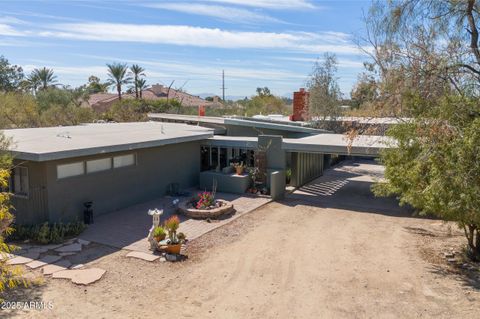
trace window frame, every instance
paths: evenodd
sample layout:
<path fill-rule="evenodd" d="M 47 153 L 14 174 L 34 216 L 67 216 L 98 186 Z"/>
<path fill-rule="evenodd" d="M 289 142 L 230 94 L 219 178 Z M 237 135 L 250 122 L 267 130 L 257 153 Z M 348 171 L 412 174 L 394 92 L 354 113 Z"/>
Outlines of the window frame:
<path fill-rule="evenodd" d="M 8 191 L 13 195 L 11 196 L 18 198 L 29 199 L 30 191 L 30 187 L 29 180 L 30 182 L 29 175 L 29 169 L 28 167 L 19 165 L 12 168 L 10 174 Z M 15 169 L 22 169 L 26 170 L 27 193 L 16 193 L 14 187 L 15 189 Z M 22 184 L 21 179 L 20 181 L 20 185 Z M 20 173 L 20 179 L 22 175 Z"/>
<path fill-rule="evenodd" d="M 126 153 L 128 154 L 124 154 L 115 156 L 112 157 L 112 170 L 123 169 L 130 167 L 138 166 L 137 165 L 137 154 L 135 153 Z M 133 164 L 122 166 L 115 167 L 115 158 L 129 156 L 129 155 L 133 156 Z"/>
<path fill-rule="evenodd" d="M 74 178 L 87 175 L 86 174 L 86 161 L 82 160 L 84 161 L 68 162 L 70 163 L 58 164 L 56 166 L 56 173 L 57 181 L 65 180 L 67 179 Z M 83 172 L 82 174 L 74 175 L 63 177 L 59 177 L 58 170 L 59 166 L 63 166 L 67 165 L 78 164 L 78 163 L 82 163 L 83 168 Z"/>

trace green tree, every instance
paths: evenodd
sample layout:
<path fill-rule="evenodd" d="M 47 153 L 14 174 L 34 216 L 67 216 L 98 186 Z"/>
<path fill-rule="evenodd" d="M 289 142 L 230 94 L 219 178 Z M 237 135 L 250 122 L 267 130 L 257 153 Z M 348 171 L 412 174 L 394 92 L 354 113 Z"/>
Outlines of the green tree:
<path fill-rule="evenodd" d="M 139 90 L 141 94 L 141 90 L 139 87 L 140 82 L 138 81 L 142 80 L 141 77 L 141 76 L 145 76 L 145 69 L 140 66 L 136 64 L 135 64 L 130 67 L 130 71 L 133 76 L 133 80 L 135 95 L 136 99 L 141 98 L 140 94 L 139 96 Z"/>
<path fill-rule="evenodd" d="M 40 113 L 34 97 L 29 94 L 25 94 L 18 92 L 9 92 L 7 93 L 0 93 L 0 129 L 10 128 L 33 127 L 37 127 L 41 125 L 40 117 Z"/>
<path fill-rule="evenodd" d="M 108 87 L 108 83 L 101 83 L 99 78 L 93 75 L 88 78 L 88 83 L 86 87 L 86 91 L 89 93 L 87 94 L 103 93 L 107 92 Z"/>
<path fill-rule="evenodd" d="M 143 94 L 142 91 L 146 89 L 147 89 L 146 79 L 141 78 L 136 81 L 139 94 L 139 98 L 141 99 L 143 98 Z"/>
<path fill-rule="evenodd" d="M 29 77 L 29 78 L 32 82 L 32 86 L 34 90 L 39 89 L 44 90 L 57 84 L 57 78 L 53 70 L 45 67 L 44 67 L 40 69 L 34 69 Z"/>
<path fill-rule="evenodd" d="M 323 62 L 316 61 L 314 67 L 307 85 L 309 92 L 309 99 L 308 116 L 316 120 L 324 121 L 328 118 L 334 118 L 340 115 L 339 101 L 341 100 L 341 94 L 336 75 L 337 69 L 337 63 L 336 56 L 328 53 L 325 53 Z"/>
<path fill-rule="evenodd" d="M 394 126 L 386 133 L 395 140 L 392 148 L 383 152 L 381 158 L 385 166 L 385 181 L 374 186 L 376 195 L 396 195 L 402 204 L 410 204 L 422 214 L 431 214 L 446 220 L 455 221 L 465 232 L 470 258 L 480 258 L 480 201 L 478 197 L 480 190 L 480 148 L 480 105 L 478 101 L 480 90 L 480 58 L 478 30 L 479 6 L 475 0 L 461 1 L 439 0 L 435 1 L 403 0 L 399 1 L 375 1 L 367 16 L 368 42 L 373 50 L 369 50 L 373 61 L 370 68 L 377 81 L 379 95 L 377 102 L 392 110 L 392 114 L 408 115 L 411 119 L 399 125 Z"/>
<path fill-rule="evenodd" d="M 122 86 L 130 83 L 132 79 L 129 77 L 127 75 L 128 68 L 126 64 L 116 63 L 108 64 L 107 63 L 109 80 L 106 82 L 111 86 L 115 86 L 118 96 L 119 100 L 121 100 L 122 94 Z"/>
<path fill-rule="evenodd" d="M 8 152 L 7 152 L 10 141 L 0 132 L 0 257 L 4 257 L 15 250 L 15 247 L 6 243 L 5 238 L 13 232 L 13 228 L 10 226 L 13 220 L 13 216 L 11 212 L 12 208 L 10 202 L 10 193 L 8 192 L 9 184 L 10 171 L 12 163 Z M 20 267 L 7 264 L 7 258 L 0 258 L 0 293 L 4 292 L 7 289 L 11 289 L 21 284 L 27 285 L 26 281 L 21 277 L 22 272 Z"/>
<path fill-rule="evenodd" d="M 15 91 L 19 89 L 20 84 L 24 77 L 23 69 L 16 65 L 11 65 L 7 59 L 0 55 L 0 92 L 4 92 Z"/>

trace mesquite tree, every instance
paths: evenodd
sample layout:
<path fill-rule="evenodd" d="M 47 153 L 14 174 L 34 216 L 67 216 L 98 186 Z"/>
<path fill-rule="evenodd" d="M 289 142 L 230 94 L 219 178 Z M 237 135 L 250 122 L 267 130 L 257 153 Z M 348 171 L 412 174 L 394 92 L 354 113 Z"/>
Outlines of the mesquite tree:
<path fill-rule="evenodd" d="M 386 151 L 381 155 L 386 168 L 385 175 L 387 182 L 375 185 L 375 192 L 381 195 L 396 194 L 402 203 L 410 204 L 424 214 L 431 214 L 456 222 L 465 230 L 470 257 L 480 258 L 480 147 L 480 59 L 478 27 L 479 7 L 475 0 L 462 1 L 446 0 L 403 0 L 399 1 L 378 1 L 373 4 L 367 17 L 367 40 L 363 46 L 372 58 L 370 69 L 376 78 L 378 93 L 377 105 L 389 109 L 392 115 L 399 114 L 408 116 L 412 119 L 390 129 L 388 134 L 396 140 L 395 148 Z"/>

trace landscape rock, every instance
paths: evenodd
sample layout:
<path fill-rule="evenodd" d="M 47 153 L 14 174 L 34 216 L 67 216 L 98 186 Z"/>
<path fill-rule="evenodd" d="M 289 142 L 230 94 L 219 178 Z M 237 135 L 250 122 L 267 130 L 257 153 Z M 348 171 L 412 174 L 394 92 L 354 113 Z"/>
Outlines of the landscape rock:
<path fill-rule="evenodd" d="M 106 271 L 102 269 L 98 268 L 90 268 L 92 269 L 87 269 L 65 270 L 56 272 L 52 274 L 52 278 L 57 278 L 70 279 L 73 283 L 83 285 L 88 285 L 97 281 L 100 280 Z"/>
<path fill-rule="evenodd" d="M 128 257 L 129 257 L 141 259 L 147 261 L 152 262 L 160 258 L 159 256 L 142 252 L 134 251 L 132 251 L 125 256 Z"/>

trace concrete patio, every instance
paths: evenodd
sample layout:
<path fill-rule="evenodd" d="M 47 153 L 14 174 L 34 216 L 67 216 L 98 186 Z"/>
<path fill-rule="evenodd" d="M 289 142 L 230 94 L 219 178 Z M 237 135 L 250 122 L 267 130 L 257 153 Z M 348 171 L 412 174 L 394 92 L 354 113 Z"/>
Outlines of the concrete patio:
<path fill-rule="evenodd" d="M 136 205 L 96 217 L 94 224 L 90 225 L 78 238 L 106 245 L 121 249 L 143 252 L 150 252 L 149 248 L 149 244 L 146 238 L 149 230 L 152 224 L 152 218 L 147 214 L 148 210 L 156 208 L 165 210 L 160 220 L 162 222 L 170 216 L 176 213 L 172 203 L 174 199 L 178 199 L 182 200 L 187 197 L 174 197 L 166 196 L 147 202 Z M 181 222 L 179 231 L 185 233 L 188 240 L 193 240 L 210 231 L 228 223 L 245 214 L 260 207 L 272 200 L 270 198 L 223 193 L 217 193 L 216 197 L 230 201 L 234 204 L 235 212 L 220 219 L 211 221 L 190 219 L 184 216 L 179 215 Z M 197 191 L 192 191 L 193 195 Z"/>

